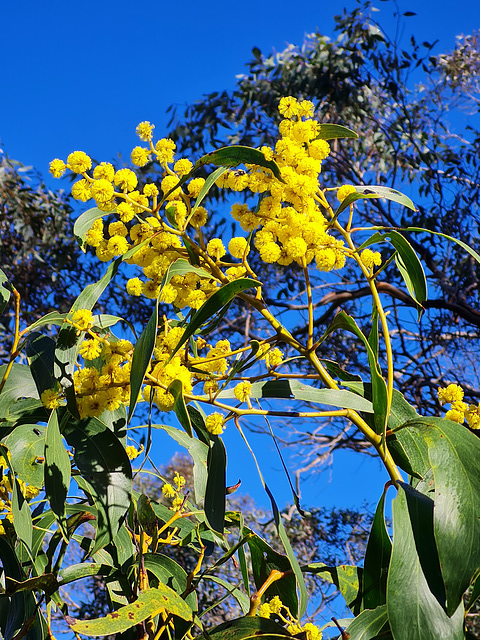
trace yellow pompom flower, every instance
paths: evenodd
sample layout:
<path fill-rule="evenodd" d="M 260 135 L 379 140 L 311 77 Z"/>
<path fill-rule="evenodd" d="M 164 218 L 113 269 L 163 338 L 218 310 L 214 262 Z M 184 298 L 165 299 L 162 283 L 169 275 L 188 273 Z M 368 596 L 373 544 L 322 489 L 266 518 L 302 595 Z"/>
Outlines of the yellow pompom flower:
<path fill-rule="evenodd" d="M 155 151 L 157 155 L 158 161 L 163 164 L 167 164 L 173 162 L 174 154 L 175 148 L 176 150 L 176 145 L 174 141 L 170 139 L 163 138 L 156 143 L 155 147 Z"/>
<path fill-rule="evenodd" d="M 316 264 L 317 262 L 317 268 L 321 271 L 330 271 L 335 268 L 336 258 L 336 254 L 334 250 L 328 247 L 323 249 L 318 250 L 315 254 Z"/>
<path fill-rule="evenodd" d="M 180 159 L 175 163 L 173 168 L 174 168 L 175 173 L 176 173 L 181 176 L 187 175 L 192 169 L 193 168 L 193 164 L 190 160 L 186 159 Z"/>
<path fill-rule="evenodd" d="M 57 158 L 51 161 L 49 166 L 49 170 L 53 177 L 60 178 L 65 172 L 68 166 L 61 160 Z"/>
<path fill-rule="evenodd" d="M 466 411 L 465 416 L 468 426 L 472 429 L 476 430 L 480 428 L 480 407 L 475 405 L 471 404 Z"/>
<path fill-rule="evenodd" d="M 91 158 L 87 154 L 82 151 L 75 151 L 70 154 L 67 159 L 67 166 L 75 173 L 82 174 L 91 168 L 92 164 Z"/>
<path fill-rule="evenodd" d="M 258 609 L 257 613 L 259 617 L 265 618 L 269 618 L 270 616 L 270 608 L 268 603 L 262 603 Z"/>
<path fill-rule="evenodd" d="M 102 219 L 97 219 L 92 225 L 85 235 L 85 243 L 90 246 L 96 247 L 100 245 L 104 241 L 103 230 L 103 223 Z"/>
<path fill-rule="evenodd" d="M 108 251 L 114 256 L 118 256 L 123 255 L 128 251 L 129 245 L 125 237 L 118 235 L 114 235 L 108 240 L 107 247 Z"/>
<path fill-rule="evenodd" d="M 314 140 L 308 144 L 308 152 L 310 157 L 316 160 L 322 161 L 329 156 L 330 152 L 330 146 L 326 140 L 318 139 L 319 140 Z"/>
<path fill-rule="evenodd" d="M 140 146 L 136 146 L 131 153 L 131 161 L 135 166 L 142 167 L 148 163 L 151 151 L 148 149 Z"/>
<path fill-rule="evenodd" d="M 132 220 L 134 216 L 134 210 L 132 204 L 125 202 L 121 202 L 116 208 L 116 212 L 119 216 L 120 220 L 124 223 L 126 223 Z"/>
<path fill-rule="evenodd" d="M 61 391 L 53 389 L 48 389 L 43 391 L 41 395 L 41 401 L 44 406 L 48 409 L 55 409 L 65 403 L 61 399 Z"/>
<path fill-rule="evenodd" d="M 91 198 L 90 183 L 86 179 L 82 179 L 73 184 L 71 193 L 74 199 L 79 200 L 83 202 L 87 202 Z"/>
<path fill-rule="evenodd" d="M 79 330 L 85 331 L 93 327 L 93 323 L 94 324 L 92 311 L 87 309 L 81 309 L 74 312 L 72 316 L 72 321 L 76 326 Z"/>
<path fill-rule="evenodd" d="M 300 115 L 301 108 L 296 98 L 290 96 L 286 97 L 281 97 L 278 108 L 279 113 L 286 118 L 291 118 Z"/>
<path fill-rule="evenodd" d="M 208 217 L 208 212 L 204 207 L 200 206 L 196 210 L 192 216 L 190 222 L 194 227 L 199 228 L 205 225 L 207 221 Z"/>
<path fill-rule="evenodd" d="M 164 177 L 161 183 L 161 189 L 163 193 L 167 200 L 171 200 L 180 199 L 181 195 L 181 188 L 176 188 L 180 180 L 175 176 L 169 176 Z M 170 194 L 169 192 L 173 189 L 174 189 Z"/>
<path fill-rule="evenodd" d="M 96 180 L 104 179 L 112 182 L 115 174 L 115 170 L 112 164 L 106 162 L 102 162 L 94 168 L 93 174 L 93 178 Z"/>
<path fill-rule="evenodd" d="M 382 261 L 380 253 L 376 251 L 374 252 L 367 248 L 361 252 L 360 259 L 364 266 L 368 269 L 373 270 L 374 266 L 380 266 Z"/>
<path fill-rule="evenodd" d="M 142 121 L 136 128 L 136 132 L 139 137 L 142 141 L 148 141 L 152 139 L 152 132 L 156 125 L 152 125 L 149 121 Z"/>
<path fill-rule="evenodd" d="M 114 181 L 115 185 L 120 187 L 121 189 L 129 192 L 134 190 L 138 183 L 138 179 L 135 173 L 131 169 L 125 168 L 117 171 L 114 176 Z"/>
<path fill-rule="evenodd" d="M 220 435 L 224 430 L 224 418 L 222 414 L 216 412 L 206 417 L 205 424 L 207 431 L 213 435 Z"/>
<path fill-rule="evenodd" d="M 200 193 L 201 190 L 205 183 L 205 179 L 200 177 L 199 178 L 195 178 L 190 181 L 187 186 L 188 192 L 191 197 L 196 198 L 197 198 Z"/>
<path fill-rule="evenodd" d="M 455 384 L 451 384 L 444 388 L 439 387 L 437 393 L 440 404 L 443 405 L 449 403 L 454 403 L 458 401 L 462 401 L 464 394 L 463 389 L 459 386 Z"/>
<path fill-rule="evenodd" d="M 241 402 L 245 402 L 251 395 L 252 384 L 248 381 L 244 381 L 236 385 L 234 389 L 234 394 L 237 399 Z"/>
<path fill-rule="evenodd" d="M 113 259 L 114 255 L 109 249 L 106 241 L 102 241 L 96 248 L 96 256 L 99 260 L 103 262 L 107 262 Z"/>
<path fill-rule="evenodd" d="M 262 260 L 267 263 L 274 263 L 280 258 L 281 254 L 281 250 L 279 246 L 275 242 L 271 241 L 267 242 L 260 247 L 259 253 Z"/>
<path fill-rule="evenodd" d="M 352 185 L 343 185 L 338 189 L 337 194 L 337 199 L 341 202 L 342 202 L 351 194 L 356 193 L 356 188 Z"/>
<path fill-rule="evenodd" d="M 95 199 L 97 203 L 105 203 L 111 200 L 114 194 L 114 190 L 113 186 L 110 181 L 103 178 L 96 180 L 90 185 L 91 196 Z"/>
<path fill-rule="evenodd" d="M 102 349 L 102 344 L 97 340 L 85 340 L 82 344 L 79 350 L 79 354 L 86 360 L 92 360 L 100 356 Z"/>
<path fill-rule="evenodd" d="M 219 238 L 212 238 L 208 243 L 206 248 L 209 255 L 214 258 L 218 260 L 226 254 L 226 250 L 221 239 Z"/>
<path fill-rule="evenodd" d="M 157 186 L 153 183 L 149 183 L 144 186 L 143 191 L 143 195 L 147 197 L 153 197 L 158 196 L 159 191 Z"/>
<path fill-rule="evenodd" d="M 128 234 L 128 230 L 124 223 L 122 221 L 118 221 L 109 224 L 108 231 L 109 235 L 112 236 L 118 235 L 123 237 L 125 238 Z"/>
<path fill-rule="evenodd" d="M 459 411 L 455 409 L 450 409 L 452 410 L 447 411 L 444 417 L 446 419 L 459 424 L 463 424 L 464 423 L 465 415 L 462 411 Z"/>
<path fill-rule="evenodd" d="M 235 258 L 239 259 L 243 259 L 244 255 L 248 254 L 250 250 L 246 238 L 242 237 L 235 237 L 230 240 L 228 245 L 228 249 L 230 254 Z"/>
<path fill-rule="evenodd" d="M 143 448 L 139 450 L 135 446 L 131 445 L 127 445 L 125 448 L 126 453 L 129 459 L 129 460 L 133 460 L 136 458 L 140 455 Z"/>
<path fill-rule="evenodd" d="M 173 498 L 176 494 L 176 492 L 173 486 L 169 483 L 165 483 L 162 487 L 162 493 L 165 497 L 169 498 Z"/>
<path fill-rule="evenodd" d="M 282 351 L 278 348 L 275 348 L 267 352 L 265 356 L 265 361 L 268 368 L 274 368 L 278 366 L 283 361 L 284 355 Z"/>

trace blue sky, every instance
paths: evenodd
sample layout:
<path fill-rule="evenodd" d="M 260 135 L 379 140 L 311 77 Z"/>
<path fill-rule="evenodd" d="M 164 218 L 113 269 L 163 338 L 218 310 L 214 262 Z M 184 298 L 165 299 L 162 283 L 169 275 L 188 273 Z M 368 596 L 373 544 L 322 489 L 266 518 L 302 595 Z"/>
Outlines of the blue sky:
<path fill-rule="evenodd" d="M 203 93 L 234 86 L 236 75 L 244 72 L 254 46 L 265 52 L 284 49 L 287 43 L 301 44 L 305 34 L 318 30 L 331 35 L 334 15 L 358 5 L 355 0 L 335 0 L 328 2 L 309 0 L 295 3 L 279 0 L 274 3 L 258 0 L 194 2 L 187 0 L 182 3 L 146 0 L 136 3 L 123 0 L 99 0 L 93 5 L 53 0 L 41 3 L 35 0 L 7 1 L 0 3 L 2 78 L 2 99 L 0 103 L 0 140 L 10 156 L 47 173 L 49 161 L 55 156 L 64 157 L 73 150 L 82 149 L 100 160 L 109 160 L 119 152 L 127 153 L 137 142 L 134 132 L 139 121 L 150 120 L 157 125 L 156 134 L 161 133 L 167 122 L 165 111 L 170 104 L 181 106 L 200 97 Z M 419 41 L 439 39 L 438 51 L 453 49 L 456 35 L 480 27 L 480 3 L 476 0 L 458 0 L 454 6 L 446 0 L 399 0 L 399 12 L 415 11 L 418 15 L 404 19 L 404 39 L 413 31 Z M 392 37 L 394 33 L 393 2 L 375 1 L 378 11 L 375 15 Z"/>
<path fill-rule="evenodd" d="M 301 44 L 305 34 L 317 30 L 332 36 L 333 15 L 358 5 L 354 0 L 323 2 L 315 0 L 265 2 L 261 0 L 186 2 L 98 0 L 94 5 L 53 0 L 41 3 L 36 0 L 0 2 L 2 78 L 2 98 L 0 102 L 0 141 L 10 157 L 33 166 L 47 177 L 49 161 L 55 157 L 65 158 L 73 150 L 82 149 L 98 160 L 112 160 L 119 152 L 126 156 L 137 141 L 134 128 L 142 119 L 156 123 L 156 134 L 161 136 L 168 120 L 165 111 L 171 103 L 180 107 L 208 92 L 234 88 L 236 74 L 244 73 L 254 45 L 265 53 L 283 50 L 288 43 Z M 455 5 L 446 0 L 399 0 L 399 12 L 416 11 L 416 16 L 404 18 L 403 35 L 404 43 L 412 32 L 420 42 L 439 40 L 434 52 L 453 50 L 456 35 L 480 28 L 480 3 L 476 0 L 458 0 Z M 362 456 L 354 457 L 344 453 L 337 457 L 330 470 L 305 487 L 306 504 L 361 505 L 363 497 L 372 502 L 380 495 L 386 477 L 377 464 Z M 234 484 L 241 475 L 246 489 L 259 496 L 259 484 L 245 448 L 234 433 L 226 437 L 227 449 L 240 453 L 232 457 L 228 481 Z M 281 504 L 290 497 L 279 464 L 272 456 L 271 469 L 266 469 L 268 479 Z M 375 4 L 380 11 L 374 15 L 390 36 L 394 35 L 394 3 L 377 0 Z M 256 447 L 258 453 L 270 448 L 266 440 L 261 440 Z M 48 178 L 49 186 L 59 187 L 63 184 Z"/>

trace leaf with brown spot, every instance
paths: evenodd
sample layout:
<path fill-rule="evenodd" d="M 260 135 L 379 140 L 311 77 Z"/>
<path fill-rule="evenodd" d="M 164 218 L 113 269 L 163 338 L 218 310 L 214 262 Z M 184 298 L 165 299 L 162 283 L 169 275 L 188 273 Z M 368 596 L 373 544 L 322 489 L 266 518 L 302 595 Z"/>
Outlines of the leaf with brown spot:
<path fill-rule="evenodd" d="M 115 612 L 108 614 L 104 617 L 86 621 L 75 620 L 69 617 L 67 621 L 73 632 L 93 637 L 104 636 L 123 632 L 148 618 L 156 616 L 163 611 L 178 616 L 187 621 L 191 621 L 193 617 L 192 611 L 186 602 L 174 591 L 160 582 L 157 588 L 152 588 L 142 592 L 135 602 L 122 607 Z"/>

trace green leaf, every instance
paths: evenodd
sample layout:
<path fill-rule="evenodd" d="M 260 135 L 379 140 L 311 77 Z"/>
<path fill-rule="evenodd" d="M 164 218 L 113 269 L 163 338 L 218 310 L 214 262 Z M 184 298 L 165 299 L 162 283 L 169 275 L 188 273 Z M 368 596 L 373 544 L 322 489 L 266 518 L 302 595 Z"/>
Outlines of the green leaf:
<path fill-rule="evenodd" d="M 391 631 L 395 640 L 412 640 L 412 630 L 419 640 L 436 640 L 443 638 L 450 640 L 464 640 L 463 625 L 464 612 L 462 603 L 450 618 L 430 590 L 422 569 L 416 547 L 415 539 L 404 489 L 402 486 L 393 502 L 393 547 L 387 581 L 387 608 Z"/>
<path fill-rule="evenodd" d="M 68 616 L 66 620 L 73 632 L 93 637 L 110 635 L 122 632 L 142 622 L 148 618 L 153 617 L 164 611 L 180 617 L 185 620 L 192 620 L 193 614 L 191 609 L 181 597 L 166 585 L 159 583 L 158 588 L 142 591 L 136 601 L 123 607 L 112 613 L 108 614 L 103 618 L 83 621 L 78 621 Z"/>
<path fill-rule="evenodd" d="M 114 573 L 117 569 L 106 564 L 89 562 L 85 562 L 68 566 L 60 570 L 58 574 L 58 585 L 63 586 L 88 577 L 99 576 L 107 577 Z"/>
<path fill-rule="evenodd" d="M 31 550 L 32 544 L 32 540 L 33 528 L 31 514 L 29 506 L 23 495 L 19 483 L 15 477 L 12 495 L 12 503 L 13 525 L 19 539 Z"/>
<path fill-rule="evenodd" d="M 427 290 L 427 284 L 422 264 L 414 250 L 406 238 L 396 231 L 390 231 L 381 235 L 388 238 L 397 251 L 401 261 L 397 259 L 397 264 L 411 296 L 421 307 L 428 297 Z M 420 314 L 421 309 L 419 309 L 419 318 Z"/>
<path fill-rule="evenodd" d="M 215 165 L 229 168 L 238 166 L 240 164 L 251 164 L 264 167 L 271 170 L 274 175 L 279 181 L 284 182 L 281 176 L 280 170 L 276 162 L 272 160 L 267 160 L 261 151 L 249 147 L 238 145 L 231 146 L 222 148 L 204 155 L 195 164 L 194 170 L 206 164 L 215 164 Z"/>
<path fill-rule="evenodd" d="M 129 507 L 132 484 L 132 475 L 131 466 L 124 448 L 116 436 L 102 422 L 95 418 L 88 418 L 81 421 L 70 420 L 64 432 L 64 436 L 70 446 L 74 447 L 75 451 L 74 460 L 86 483 L 93 499 L 98 512 L 98 520 L 96 540 L 92 554 L 113 540 L 121 525 L 125 514 Z"/>
<path fill-rule="evenodd" d="M 11 369 L 6 382 L 0 394 L 0 417 L 6 417 L 10 406 L 20 398 L 30 398 L 39 399 L 38 392 L 35 383 L 28 365 L 14 363 Z M 7 365 L 0 365 L 0 381 L 6 372 Z"/>
<path fill-rule="evenodd" d="M 158 429 L 162 429 L 179 444 L 187 449 L 193 461 L 193 474 L 195 499 L 196 505 L 204 501 L 207 478 L 207 462 L 209 447 L 203 442 L 196 438 L 192 438 L 183 431 L 166 425 L 160 425 L 156 424 L 151 427 Z"/>
<path fill-rule="evenodd" d="M 335 318 L 325 332 L 321 339 L 321 343 L 334 331 L 339 329 L 345 331 L 349 331 L 358 337 L 363 343 L 366 349 L 371 374 L 372 398 L 374 413 L 374 420 L 377 433 L 381 433 L 384 427 L 386 418 L 387 398 L 387 387 L 384 378 L 382 377 L 379 365 L 374 353 L 367 339 L 352 317 L 341 311 Z"/>
<path fill-rule="evenodd" d="M 12 287 L 4 271 L 0 269 L 0 314 L 2 314 L 6 307 L 10 299 Z"/>
<path fill-rule="evenodd" d="M 446 234 L 439 232 L 432 231 L 428 229 L 419 228 L 413 227 L 408 227 L 404 229 L 405 231 L 423 233 L 427 233 L 441 237 L 459 245 L 468 253 L 480 264 L 480 255 L 473 249 L 468 245 L 462 241 Z"/>
<path fill-rule="evenodd" d="M 360 199 L 383 198 L 400 204 L 414 211 L 418 211 L 410 198 L 398 191 L 392 188 L 383 186 L 371 186 L 355 186 L 356 192 L 348 195 L 341 203 L 335 212 L 335 218 L 350 205 L 354 202 Z"/>
<path fill-rule="evenodd" d="M 173 409 L 180 423 L 190 437 L 193 438 L 192 427 L 189 414 L 187 410 L 183 394 L 183 384 L 180 380 L 176 379 L 169 386 L 167 390 L 173 396 L 174 400 Z"/>
<path fill-rule="evenodd" d="M 182 346 L 200 327 L 228 304 L 237 294 L 250 288 L 259 286 L 260 282 L 247 278 L 240 278 L 222 286 L 197 310 L 186 327 L 181 339 L 175 348 L 172 355 L 175 355 Z"/>
<path fill-rule="evenodd" d="M 8 604 L 4 624 L 4 638 L 7 640 L 12 640 L 20 630 L 28 619 L 35 614 L 36 608 L 36 603 L 32 593 L 22 592 L 18 592 L 9 598 L 5 598 L 0 597 L 0 601 L 5 600 Z M 7 587 L 10 581 L 9 578 L 17 582 L 22 582 L 25 578 L 23 571 L 16 554 L 9 542 L 6 536 L 0 536 L 0 556 Z M 39 622 L 39 616 L 37 616 L 36 625 L 29 631 L 29 640 L 36 640 L 44 637 L 37 633 L 36 629 Z"/>
<path fill-rule="evenodd" d="M 280 512 L 274 499 L 273 495 L 265 482 L 264 487 L 271 501 L 274 519 L 278 534 L 285 550 L 295 576 L 300 596 L 298 604 L 297 617 L 300 618 L 305 614 L 308 602 L 308 596 L 305 583 L 301 569 L 292 547 L 284 526 Z"/>
<path fill-rule="evenodd" d="M 243 535 L 252 534 L 247 541 L 251 557 L 251 564 L 254 581 L 258 591 L 265 582 L 273 569 L 281 572 L 285 572 L 291 570 L 292 566 L 288 557 L 275 551 L 267 542 L 248 528 L 244 528 Z M 267 595 L 269 598 L 278 595 L 283 604 L 289 608 L 294 616 L 298 610 L 299 605 L 296 590 L 296 580 L 293 575 L 289 575 L 273 583 L 267 590 Z"/>
<path fill-rule="evenodd" d="M 477 472 L 480 455 L 480 439 L 460 424 L 437 418 L 419 419 L 415 424 L 419 428 L 428 447 L 428 455 L 433 473 L 435 491 L 434 528 L 439 557 L 447 598 L 447 613 L 452 616 L 462 599 L 464 594 L 480 565 L 480 478 Z"/>
<path fill-rule="evenodd" d="M 357 139 L 359 137 L 357 133 L 350 129 L 341 125 L 334 124 L 322 123 L 320 127 L 320 132 L 316 139 L 320 139 L 327 140 L 345 138 Z"/>
<path fill-rule="evenodd" d="M 256 616 L 258 617 L 243 617 L 223 623 L 208 632 L 208 637 L 214 640 L 243 640 L 254 637 L 259 638 L 264 637 L 264 640 L 272 635 L 276 637 L 291 637 L 283 626 L 272 620 Z"/>
<path fill-rule="evenodd" d="M 158 320 L 158 298 L 148 322 L 135 345 L 133 353 L 130 380 L 131 391 L 130 394 L 130 403 L 128 413 L 127 422 L 130 422 L 134 412 L 145 376 L 149 368 L 156 341 Z"/>
<path fill-rule="evenodd" d="M 384 515 L 384 511 L 386 491 L 385 489 L 377 506 L 371 528 L 368 540 L 364 563 L 363 582 L 363 608 L 368 609 L 376 609 L 377 607 L 386 603 L 386 583 L 387 575 L 391 554 L 392 544 L 387 531 Z"/>
<path fill-rule="evenodd" d="M 151 505 L 150 499 L 144 494 L 141 494 L 138 499 L 137 504 L 137 513 L 138 521 L 141 526 L 146 533 L 150 536 L 154 535 L 155 527 L 157 522 L 157 518 L 155 513 Z"/>
<path fill-rule="evenodd" d="M 354 615 L 358 615 L 361 610 L 363 589 L 363 568 L 350 565 L 340 565 L 336 567 L 330 567 L 322 563 L 312 563 L 307 565 L 302 566 L 302 571 L 309 573 L 314 573 L 320 575 L 320 577 L 336 585 L 344 598 L 347 605 L 351 610 Z"/>
<path fill-rule="evenodd" d="M 169 283 L 174 276 L 183 276 L 189 273 L 193 273 L 201 277 L 212 278 L 212 276 L 209 272 L 202 268 L 191 264 L 185 258 L 179 258 L 169 266 L 162 280 L 162 287 Z"/>
<path fill-rule="evenodd" d="M 45 427 L 41 425 L 31 424 L 23 424 L 17 426 L 10 435 L 6 438 L 5 443 L 10 452 L 12 465 L 19 478 L 24 482 L 39 488 L 43 486 L 44 474 L 44 466 L 43 461 L 45 442 Z"/>
<path fill-rule="evenodd" d="M 176 562 L 171 558 L 159 553 L 149 553 L 144 556 L 144 564 L 146 569 L 157 578 L 159 582 L 165 584 L 177 593 L 181 594 L 186 591 L 188 584 L 188 576 L 184 569 Z M 194 591 L 185 598 L 185 602 L 195 611 L 197 608 L 197 597 Z M 154 583 L 150 578 L 150 586 L 157 586 Z"/>
<path fill-rule="evenodd" d="M 215 575 L 208 575 L 203 576 L 202 580 L 209 580 L 217 584 L 222 586 L 238 603 L 242 611 L 245 615 L 249 612 L 250 606 L 250 598 L 241 590 L 236 586 L 231 584 L 226 580 L 219 577 Z"/>
<path fill-rule="evenodd" d="M 56 344 L 53 339 L 38 332 L 33 332 L 28 335 L 26 342 L 26 353 L 32 374 L 40 396 L 44 390 L 55 388 L 54 369 L 54 361 Z"/>
<path fill-rule="evenodd" d="M 226 489 L 226 465 L 227 461 L 225 448 L 222 439 L 218 436 L 210 435 L 210 446 L 207 461 L 207 479 L 205 493 L 205 500 L 204 505 L 205 515 L 211 528 L 222 535 L 224 530 L 225 511 Z"/>
<path fill-rule="evenodd" d="M 67 538 L 66 523 L 66 503 L 71 477 L 71 468 L 70 459 L 64 445 L 60 430 L 57 413 L 54 409 L 51 414 L 46 430 L 45 447 L 45 492 L 51 508 L 54 514 L 65 539 Z"/>
<path fill-rule="evenodd" d="M 348 627 L 348 633 L 351 640 L 372 640 L 377 637 L 377 636 L 388 621 L 387 608 L 385 603 L 373 609 L 367 609 L 361 612 L 351 623 Z"/>
<path fill-rule="evenodd" d="M 368 413 L 373 413 L 373 407 L 371 402 L 362 397 L 347 390 L 319 389 L 313 387 L 296 380 L 286 380 L 281 379 L 264 382 L 256 382 L 252 384 L 251 392 L 251 396 L 255 398 L 277 398 L 294 399 L 302 401 L 311 402 L 344 408 L 347 408 Z M 222 399 L 235 397 L 233 389 L 228 389 L 217 394 L 217 397 Z"/>
<path fill-rule="evenodd" d="M 78 243 L 83 252 L 86 252 L 85 236 L 95 221 L 108 215 L 106 212 L 101 210 L 96 207 L 93 207 L 80 215 L 75 222 L 73 232 Z"/>

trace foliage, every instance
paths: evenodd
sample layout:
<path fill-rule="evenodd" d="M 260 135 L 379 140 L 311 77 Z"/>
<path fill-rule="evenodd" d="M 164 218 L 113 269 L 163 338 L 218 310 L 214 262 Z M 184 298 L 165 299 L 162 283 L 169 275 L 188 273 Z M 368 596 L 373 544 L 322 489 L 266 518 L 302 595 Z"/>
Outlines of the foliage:
<path fill-rule="evenodd" d="M 439 403 L 451 405 L 445 418 L 420 416 L 394 386 L 396 364 L 390 336 L 390 327 L 376 281 L 395 265 L 419 316 L 427 303 L 426 277 L 417 253 L 401 228 L 359 226 L 358 203 L 385 200 L 414 210 L 413 202 L 398 190 L 375 185 L 319 185 L 319 175 L 331 149 L 327 139 L 354 138 L 350 127 L 325 127 L 313 117 L 314 105 L 309 100 L 281 97 L 279 138 L 273 147 L 228 146 L 202 156 L 194 163 L 174 156 L 175 142 L 165 138 L 153 142 L 153 125 L 143 121 L 136 130 L 143 144 L 132 151 L 132 163 L 139 168 L 150 161 L 159 164 L 163 180 L 138 187 L 136 171 L 103 163 L 96 165 L 80 150 L 50 164 L 56 178 L 68 169 L 79 176 L 71 191 L 78 200 L 97 204 L 75 221 L 74 233 L 80 245 L 94 247 L 97 260 L 109 264 L 101 278 L 82 289 L 67 313 L 54 312 L 24 328 L 20 326 L 21 294 L 2 272 L 2 306 L 12 305 L 15 321 L 14 337 L 6 363 L 0 368 L 2 579 L 0 630 L 6 640 L 51 637 L 52 612 L 61 613 L 66 629 L 80 635 L 131 638 L 292 638 L 318 640 L 332 629 L 344 639 L 391 637 L 396 640 L 464 637 L 464 594 L 475 585 L 480 566 L 480 482 L 478 478 L 480 407 L 465 402 L 462 388 L 453 384 L 439 390 Z M 295 555 L 271 488 L 260 477 L 271 502 L 276 544 L 271 546 L 247 521 L 241 510 L 229 510 L 226 497 L 236 489 L 226 485 L 226 453 L 222 432 L 236 427 L 249 447 L 243 427 L 247 420 L 275 425 L 276 418 L 317 423 L 333 418 L 352 423 L 382 462 L 389 477 L 372 522 L 363 565 L 327 565 L 321 558 L 306 562 Z M 370 293 L 370 327 L 341 310 L 323 331 L 317 325 L 313 279 L 333 283 L 344 268 L 355 272 Z M 193 460 L 193 491 L 185 493 L 186 480 L 178 471 L 161 486 L 166 503 L 133 489 L 132 459 L 142 460 L 135 473 L 156 471 L 151 432 L 158 429 L 186 448 Z M 301 280 L 307 312 L 304 334 L 294 335 L 289 322 L 271 312 L 263 265 L 292 269 Z M 119 330 L 121 317 L 92 311 L 122 268 L 128 275 L 127 294 L 151 300 L 151 315 L 139 336 Z M 105 579 L 111 611 L 97 618 L 84 620 L 71 617 L 64 587 L 95 575 Z M 353 617 L 323 624 L 305 619 L 311 611 L 304 575 L 317 576 L 337 586 Z M 213 186 L 244 194 L 245 202 L 232 205 L 231 214 L 245 232 L 232 238 L 210 236 L 203 204 Z M 222 584 L 244 613 L 213 628 L 196 594 L 200 583 L 210 580 Z M 257 337 L 236 348 L 214 333 L 234 300 L 259 318 Z M 352 335 L 364 355 L 362 373 L 321 355 L 336 335 Z M 197 558 L 188 572 L 163 550 L 178 546 Z M 393 492 L 393 533 L 388 531 L 383 510 L 388 488 Z M 238 567 L 235 582 L 222 579 L 222 565 L 232 562 Z M 70 564 L 65 552 L 77 544 L 84 553 L 80 563 Z M 463 242 L 444 236 L 479 262 L 480 256 Z M 144 433 L 145 451 L 136 448 L 131 434 Z M 218 167 L 205 179 L 195 174 L 209 163 Z M 138 404 L 149 414 L 145 425 L 136 421 Z M 175 413 L 176 427 L 161 423 L 161 415 Z M 59 324 L 57 336 L 43 335 L 40 328 Z M 160 301 L 169 307 L 169 314 L 159 314 Z"/>

